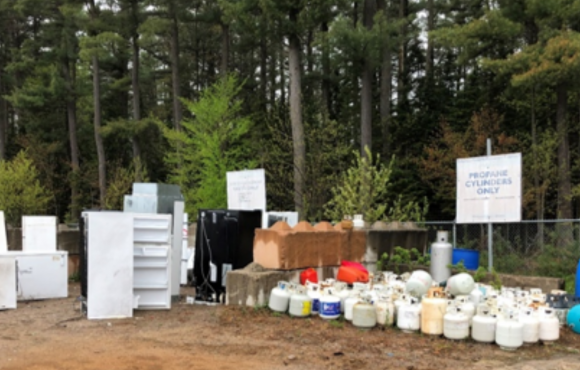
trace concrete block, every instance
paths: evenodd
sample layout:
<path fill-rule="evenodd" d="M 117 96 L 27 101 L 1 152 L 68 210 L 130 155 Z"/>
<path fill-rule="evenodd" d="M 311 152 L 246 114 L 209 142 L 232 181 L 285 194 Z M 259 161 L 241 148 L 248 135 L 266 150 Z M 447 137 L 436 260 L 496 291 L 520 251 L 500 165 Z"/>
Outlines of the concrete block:
<path fill-rule="evenodd" d="M 275 287 L 279 281 L 286 281 L 299 283 L 299 279 L 300 273 L 305 269 L 287 270 L 278 270 L 266 269 L 256 263 L 252 263 L 243 269 L 239 270 L 230 271 L 227 276 L 226 285 L 226 304 L 254 307 L 267 305 L 268 303 L 271 290 Z M 338 266 L 326 266 L 322 267 L 313 267 L 317 272 L 319 281 L 329 278 L 335 278 L 338 270 Z"/>

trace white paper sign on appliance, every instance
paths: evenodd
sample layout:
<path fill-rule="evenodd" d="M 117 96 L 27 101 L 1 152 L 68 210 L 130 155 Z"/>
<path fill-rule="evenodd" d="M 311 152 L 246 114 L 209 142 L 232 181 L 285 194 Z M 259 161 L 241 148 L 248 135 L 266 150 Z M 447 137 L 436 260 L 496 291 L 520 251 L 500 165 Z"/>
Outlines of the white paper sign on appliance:
<path fill-rule="evenodd" d="M 457 223 L 496 223 L 517 222 L 521 221 L 522 177 L 522 161 L 521 152 L 503 155 L 487 156 L 461 159 L 457 159 L 457 192 L 456 211 Z"/>
<path fill-rule="evenodd" d="M 235 210 L 266 210 L 266 194 L 265 173 L 264 169 L 257 169 L 255 170 L 250 170 L 227 172 L 227 198 L 228 209 Z"/>

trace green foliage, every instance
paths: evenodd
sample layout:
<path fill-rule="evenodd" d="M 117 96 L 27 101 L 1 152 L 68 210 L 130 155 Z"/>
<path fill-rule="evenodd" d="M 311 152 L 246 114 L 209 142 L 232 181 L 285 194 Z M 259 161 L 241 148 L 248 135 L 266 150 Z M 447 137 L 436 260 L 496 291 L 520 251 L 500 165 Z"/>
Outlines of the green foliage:
<path fill-rule="evenodd" d="M 384 271 L 389 262 L 389 257 L 388 253 L 384 252 L 379 258 L 377 262 L 377 270 L 380 271 Z"/>
<path fill-rule="evenodd" d="M 108 180 L 107 192 L 105 200 L 105 207 L 109 210 L 123 210 L 124 196 L 131 193 L 132 184 L 135 182 L 136 170 L 140 171 L 142 177 L 141 182 L 149 182 L 147 172 L 143 165 L 139 162 L 137 162 L 128 167 L 124 167 L 118 163 L 112 170 L 112 176 L 108 176 L 109 182 Z"/>
<path fill-rule="evenodd" d="M 423 200 L 423 206 L 420 202 L 411 200 L 412 201 L 403 202 L 403 196 L 399 195 L 397 199 L 394 201 L 393 205 L 389 210 L 387 219 L 391 221 L 397 221 L 404 222 L 411 221 L 419 223 L 423 223 L 426 219 L 427 214 L 429 209 L 429 203 L 426 196 Z"/>
<path fill-rule="evenodd" d="M 492 276 L 493 280 L 492 280 L 491 284 L 496 290 L 500 290 L 502 286 L 502 281 L 499 275 L 494 268 L 491 272 Z"/>
<path fill-rule="evenodd" d="M 397 273 L 399 269 L 398 265 L 404 264 L 412 266 L 428 266 L 430 263 L 430 256 L 422 253 L 416 248 L 407 249 L 399 246 L 394 246 L 393 253 L 390 257 L 386 252 L 382 254 L 379 258 L 377 262 L 377 267 L 378 271 L 384 271 L 389 264 L 393 264 Z"/>
<path fill-rule="evenodd" d="M 30 159 L 25 151 L 21 151 L 11 161 L 0 161 L 0 210 L 4 211 L 6 222 L 14 226 L 20 226 L 22 216 L 27 215 L 44 214 L 51 199 L 45 188 L 40 184 L 38 171 Z"/>
<path fill-rule="evenodd" d="M 464 260 L 460 260 L 459 262 L 454 265 L 452 264 L 447 265 L 447 268 L 451 269 L 455 273 L 467 273 L 468 271 L 464 264 Z"/>
<path fill-rule="evenodd" d="M 200 99 L 195 102 L 183 99 L 184 104 L 194 118 L 182 121 L 183 131 L 176 131 L 159 124 L 171 147 L 164 160 L 171 170 L 169 178 L 170 182 L 179 184 L 186 201 L 186 212 L 196 215 L 199 208 L 223 208 L 227 207 L 226 172 L 231 171 L 255 168 L 257 163 L 252 158 L 252 144 L 247 137 L 253 125 L 250 118 L 241 114 L 242 102 L 237 96 L 242 87 L 235 76 L 230 75 L 223 78 L 202 92 Z"/>
<path fill-rule="evenodd" d="M 388 193 L 390 178 L 392 170 L 393 160 L 386 166 L 380 161 L 380 155 L 377 154 L 376 158 L 373 163 L 373 156 L 369 148 L 365 148 L 366 156 L 362 157 L 358 151 L 354 151 L 355 158 L 349 168 L 344 172 L 339 184 L 332 188 L 333 197 L 325 206 L 326 213 L 329 218 L 335 221 L 341 220 L 346 215 L 362 214 L 364 220 L 371 223 L 381 218 L 384 214 L 387 208 L 385 201 L 385 197 Z"/>
<path fill-rule="evenodd" d="M 475 282 L 481 282 L 487 275 L 487 270 L 485 267 L 481 266 L 480 265 L 473 276 Z"/>

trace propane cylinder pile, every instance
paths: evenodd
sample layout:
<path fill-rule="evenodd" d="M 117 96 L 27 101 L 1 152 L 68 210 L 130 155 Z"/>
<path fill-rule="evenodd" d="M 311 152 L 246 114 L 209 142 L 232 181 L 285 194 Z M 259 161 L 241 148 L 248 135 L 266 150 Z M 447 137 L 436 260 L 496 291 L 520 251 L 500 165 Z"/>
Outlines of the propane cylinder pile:
<path fill-rule="evenodd" d="M 471 275 L 463 273 L 452 276 L 447 282 L 445 289 L 433 282 L 429 273 L 419 270 L 399 276 L 391 272 L 384 272 L 372 277 L 370 283 L 354 283 L 351 288 L 346 283 L 330 279 L 317 283 L 306 281 L 305 285 L 281 281 L 271 292 L 269 306 L 271 310 L 297 317 L 308 317 L 315 315 L 327 320 L 337 319 L 342 316 L 356 327 L 364 329 L 394 326 L 407 333 L 420 332 L 427 335 L 441 336 L 454 340 L 472 339 L 484 343 L 495 343 L 505 350 L 514 350 L 525 344 L 553 342 L 559 339 L 560 329 L 569 307 L 560 303 L 566 297 L 565 292 L 554 292 L 545 295 L 540 289 L 501 288 L 499 291 L 488 285 L 475 283 Z"/>

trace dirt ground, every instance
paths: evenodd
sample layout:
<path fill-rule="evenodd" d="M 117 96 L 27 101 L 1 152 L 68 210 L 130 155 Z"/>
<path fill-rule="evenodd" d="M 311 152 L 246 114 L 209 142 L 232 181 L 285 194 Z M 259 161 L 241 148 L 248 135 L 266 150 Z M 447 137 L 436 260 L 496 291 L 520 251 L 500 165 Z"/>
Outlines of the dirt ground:
<path fill-rule="evenodd" d="M 460 369 L 561 370 L 580 369 L 580 336 L 567 329 L 562 330 L 560 340 L 554 344 L 526 346 L 514 352 L 504 352 L 494 345 L 479 344 L 472 341 L 454 342 L 443 338 L 403 333 L 393 328 L 362 331 L 345 322 L 327 322 L 318 318 L 300 319 L 272 314 L 269 310 L 237 307 L 189 305 L 183 301 L 177 304 L 169 311 L 136 311 L 131 319 L 91 321 L 82 316 L 75 298 L 80 294 L 79 284 L 71 284 L 69 299 L 28 302 L 19 302 L 17 310 L 0 311 L 0 369 L 11 370 L 67 370 L 111 370 L 116 369 L 139 370 L 200 369 L 234 370 L 249 369 L 400 369 L 411 370 L 434 369 Z M 193 293 L 189 287 L 181 290 L 184 297 Z"/>

